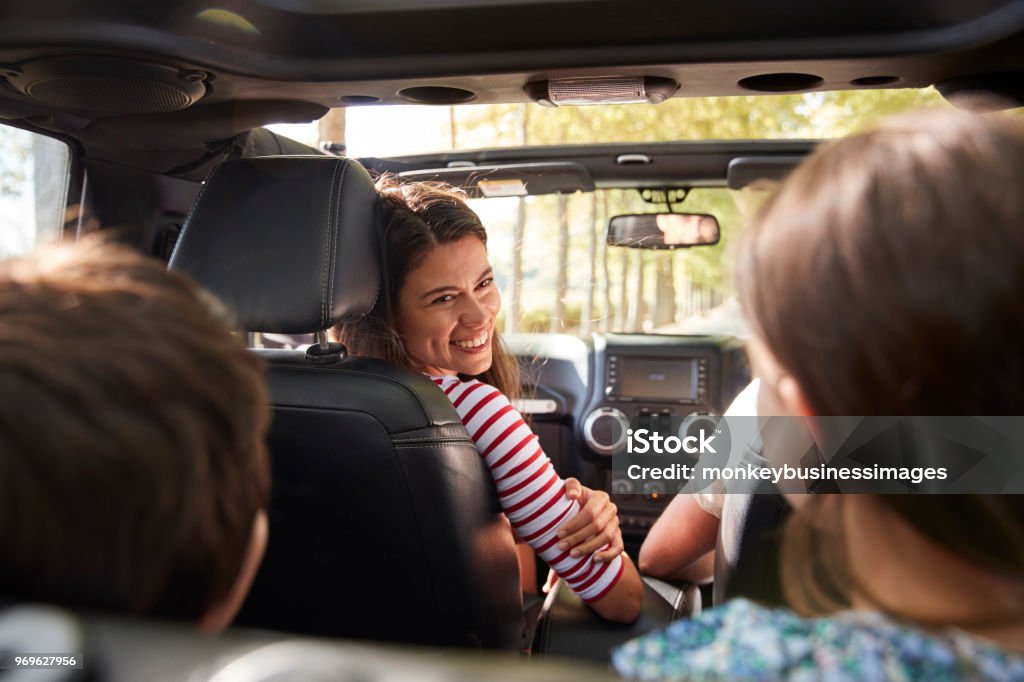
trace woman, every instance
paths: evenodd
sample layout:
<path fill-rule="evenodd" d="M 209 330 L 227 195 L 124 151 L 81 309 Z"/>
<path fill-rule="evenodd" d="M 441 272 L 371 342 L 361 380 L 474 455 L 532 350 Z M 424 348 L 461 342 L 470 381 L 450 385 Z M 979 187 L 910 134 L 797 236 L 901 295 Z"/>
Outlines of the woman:
<path fill-rule="evenodd" d="M 1024 121 L 949 109 L 896 117 L 867 132 L 822 145 L 787 181 L 743 237 L 738 258 L 738 292 L 756 337 L 748 348 L 759 383 L 758 413 L 803 416 L 813 428 L 815 415 L 1024 415 L 1024 355 L 1020 351 L 1024 324 Z M 888 495 L 809 495 L 785 529 L 781 566 L 784 591 L 795 611 L 765 609 L 743 600 L 732 601 L 694 620 L 630 642 L 614 653 L 618 672 L 638 678 L 887 679 L 1024 679 L 1024 502 L 1018 496 Z"/>
<path fill-rule="evenodd" d="M 502 303 L 486 253 L 486 230 L 455 188 L 437 183 L 400 183 L 386 177 L 378 181 L 379 209 L 385 255 L 384 287 L 380 301 L 365 319 L 336 326 L 335 335 L 354 354 L 384 359 L 419 370 L 431 377 L 452 401 L 494 477 L 502 506 L 518 537 L 540 555 L 560 578 L 606 619 L 631 623 L 639 614 L 642 588 L 636 568 L 624 552 L 615 507 L 604 492 L 589 491 L 573 480 L 561 481 L 528 425 L 512 405 L 520 384 L 518 365 L 502 346 L 495 324 Z M 528 572 L 533 558 L 523 566 Z M 585 503 L 582 512 L 576 500 Z"/>

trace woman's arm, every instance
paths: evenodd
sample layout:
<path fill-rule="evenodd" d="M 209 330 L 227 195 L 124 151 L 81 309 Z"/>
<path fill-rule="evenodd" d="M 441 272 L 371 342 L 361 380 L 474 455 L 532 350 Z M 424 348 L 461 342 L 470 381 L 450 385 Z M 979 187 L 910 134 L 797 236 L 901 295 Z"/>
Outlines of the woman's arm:
<path fill-rule="evenodd" d="M 504 395 L 494 387 L 475 381 L 462 382 L 456 377 L 436 377 L 435 381 L 448 395 L 494 478 L 501 505 L 518 536 L 528 543 L 568 586 L 605 618 L 626 622 L 634 620 L 639 616 L 642 588 L 636 568 L 626 555 L 619 555 L 608 561 L 595 561 L 596 552 L 573 557 L 571 548 L 561 549 L 557 531 L 580 511 L 580 505 L 566 496 L 565 483 L 558 475 L 540 445 L 536 436 Z M 607 541 L 597 551 L 607 552 L 613 545 Z"/>
<path fill-rule="evenodd" d="M 571 477 L 564 480 L 567 498 L 580 502 L 581 510 L 577 515 L 568 521 L 558 530 L 557 535 L 561 539 L 558 545 L 560 549 L 570 549 L 570 556 L 579 556 L 596 552 L 595 562 L 609 561 L 623 552 L 624 548 L 616 506 L 605 491 L 593 490 L 582 485 L 577 479 Z M 600 551 L 603 546 L 608 548 Z"/>
<path fill-rule="evenodd" d="M 651 529 L 641 548 L 639 556 L 640 570 L 645 574 L 661 578 L 687 580 L 699 582 L 707 578 L 706 563 L 699 561 L 715 547 L 720 520 L 700 506 L 695 495 L 677 494 Z"/>
<path fill-rule="evenodd" d="M 623 623 L 631 623 L 639 617 L 643 596 L 643 585 L 636 567 L 628 554 L 623 553 L 616 559 L 622 561 L 624 566 L 620 578 L 608 592 L 601 598 L 588 602 L 591 607 L 605 619 Z"/>

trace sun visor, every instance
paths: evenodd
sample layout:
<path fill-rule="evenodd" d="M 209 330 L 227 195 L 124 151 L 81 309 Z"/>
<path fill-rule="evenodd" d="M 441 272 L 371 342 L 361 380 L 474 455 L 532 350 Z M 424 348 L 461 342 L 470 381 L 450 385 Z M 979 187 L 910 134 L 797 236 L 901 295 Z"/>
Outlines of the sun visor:
<path fill-rule="evenodd" d="M 411 181 L 442 181 L 464 189 L 473 197 L 497 197 L 539 195 L 558 193 L 591 192 L 596 188 L 589 172 L 583 165 L 569 162 L 492 165 L 455 165 L 451 167 L 408 171 L 399 173 L 400 179 Z"/>
<path fill-rule="evenodd" d="M 801 155 L 779 155 L 777 156 L 735 157 L 729 163 L 727 169 L 727 185 L 729 189 L 737 190 L 748 186 L 760 180 L 780 180 L 786 177 L 805 157 Z"/>

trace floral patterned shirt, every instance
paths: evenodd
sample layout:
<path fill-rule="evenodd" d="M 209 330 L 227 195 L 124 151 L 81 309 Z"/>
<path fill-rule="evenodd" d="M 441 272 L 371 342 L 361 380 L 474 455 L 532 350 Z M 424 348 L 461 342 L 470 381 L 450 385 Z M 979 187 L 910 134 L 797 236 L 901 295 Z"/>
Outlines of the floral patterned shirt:
<path fill-rule="evenodd" d="M 786 609 L 769 609 L 738 598 L 695 617 L 633 640 L 613 651 L 613 665 L 622 676 L 644 680 L 774 680 L 842 682 L 868 680 L 925 680 L 932 682 L 963 680 L 1024 681 L 1024 656 L 1008 653 L 997 646 L 958 630 L 927 632 L 903 625 L 879 613 L 849 611 L 829 617 L 806 619 Z"/>

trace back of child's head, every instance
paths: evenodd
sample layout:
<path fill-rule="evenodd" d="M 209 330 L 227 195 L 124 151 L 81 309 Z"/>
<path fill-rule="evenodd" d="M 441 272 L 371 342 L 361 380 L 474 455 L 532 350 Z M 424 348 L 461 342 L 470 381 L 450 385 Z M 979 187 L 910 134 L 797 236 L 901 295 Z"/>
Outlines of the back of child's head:
<path fill-rule="evenodd" d="M 93 240 L 74 246 L 52 247 L 33 256 L 0 263 L 0 593 L 0 601 L 43 601 L 83 609 L 195 621 L 229 596 L 247 556 L 254 523 L 266 505 L 270 480 L 264 440 L 269 417 L 262 365 L 229 330 L 216 303 L 187 278 L 127 248 Z"/>
<path fill-rule="evenodd" d="M 737 282 L 742 302 L 756 334 L 780 364 L 797 380 L 814 412 L 833 415 L 1024 414 L 1024 353 L 1020 352 L 1024 320 L 1024 120 L 999 114 L 982 114 L 948 108 L 895 116 L 864 132 L 823 144 L 792 174 L 743 236 L 737 264 Z"/>
<path fill-rule="evenodd" d="M 737 259 L 738 290 L 756 337 L 799 387 L 809 412 L 816 415 L 1018 415 L 1024 413 L 1024 193 L 1024 119 L 949 108 L 893 116 L 866 132 L 823 144 L 786 181 L 742 238 Z M 790 521 L 783 549 L 783 576 L 788 598 L 803 612 L 822 612 L 849 605 L 853 592 L 863 597 L 869 580 L 853 574 L 845 541 L 852 507 L 871 505 L 906 525 L 951 556 L 1012 581 L 1024 581 L 1024 498 L 1015 495 L 815 496 Z M 900 548 L 887 546 L 885 529 L 876 528 L 878 563 L 899 561 Z"/>

